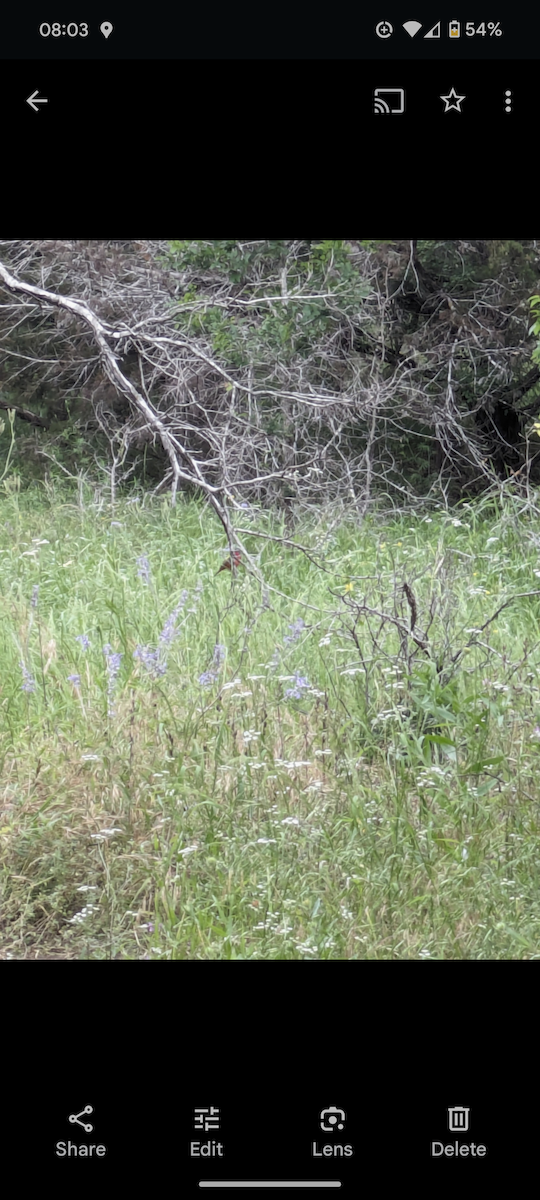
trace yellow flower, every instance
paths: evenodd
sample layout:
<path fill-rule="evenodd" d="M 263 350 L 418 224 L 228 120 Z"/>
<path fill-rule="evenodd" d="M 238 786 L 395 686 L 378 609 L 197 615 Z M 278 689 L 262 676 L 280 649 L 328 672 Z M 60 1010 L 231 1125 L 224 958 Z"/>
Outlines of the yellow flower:
<path fill-rule="evenodd" d="M 353 586 L 354 586 L 352 582 L 348 582 L 345 587 L 345 592 L 349 592 L 353 590 Z"/>

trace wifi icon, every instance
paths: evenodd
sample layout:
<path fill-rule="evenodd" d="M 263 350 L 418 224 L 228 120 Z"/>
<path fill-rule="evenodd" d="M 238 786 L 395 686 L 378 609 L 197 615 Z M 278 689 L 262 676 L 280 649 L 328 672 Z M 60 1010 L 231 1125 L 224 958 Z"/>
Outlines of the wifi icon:
<path fill-rule="evenodd" d="M 404 23 L 403 27 L 412 38 L 416 35 L 421 28 L 421 23 L 414 21 L 409 21 Z"/>

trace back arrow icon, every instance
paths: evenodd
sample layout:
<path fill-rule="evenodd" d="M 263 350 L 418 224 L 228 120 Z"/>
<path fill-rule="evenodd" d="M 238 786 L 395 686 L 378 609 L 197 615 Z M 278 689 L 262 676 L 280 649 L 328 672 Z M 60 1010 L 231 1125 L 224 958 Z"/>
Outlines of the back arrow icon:
<path fill-rule="evenodd" d="M 29 97 L 28 97 L 26 102 L 37 112 L 39 111 L 37 105 L 39 104 L 48 103 L 48 98 L 38 97 L 38 90 L 35 90 L 33 94 Z"/>

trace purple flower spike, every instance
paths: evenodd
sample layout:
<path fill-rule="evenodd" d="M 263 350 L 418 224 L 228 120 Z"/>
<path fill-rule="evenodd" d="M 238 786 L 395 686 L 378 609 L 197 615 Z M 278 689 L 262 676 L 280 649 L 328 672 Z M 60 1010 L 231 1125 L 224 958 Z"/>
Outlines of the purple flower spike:
<path fill-rule="evenodd" d="M 167 668 L 167 664 L 162 654 L 161 649 L 153 650 L 148 646 L 142 646 L 138 645 L 135 650 L 133 656 L 140 661 L 146 670 L 155 676 L 163 676 Z"/>
<path fill-rule="evenodd" d="M 299 618 L 293 624 L 289 624 L 289 628 L 292 634 L 284 636 L 284 643 L 291 643 L 297 641 L 301 635 L 305 627 L 305 623 L 303 619 Z"/>
<path fill-rule="evenodd" d="M 122 654 L 113 652 L 110 643 L 103 647 L 103 652 L 106 657 L 106 663 L 108 679 L 107 694 L 107 698 L 108 712 L 110 716 L 114 716 L 114 710 L 112 702 L 112 698 L 121 664 Z"/>
<path fill-rule="evenodd" d="M 35 680 L 22 661 L 20 664 L 23 676 L 22 690 L 28 693 L 35 693 L 36 687 Z"/>
<path fill-rule="evenodd" d="M 294 676 L 295 680 L 294 687 L 286 690 L 285 693 L 285 697 L 287 698 L 302 699 L 302 689 L 307 688 L 311 686 L 307 677 L 302 677 L 299 673 L 295 672 Z"/>
<path fill-rule="evenodd" d="M 137 574 L 142 579 L 144 584 L 148 586 L 150 582 L 151 573 L 150 570 L 150 565 L 147 557 L 143 555 L 137 559 L 138 570 Z"/>
<path fill-rule="evenodd" d="M 183 590 L 178 604 L 167 620 L 158 639 L 166 645 L 170 645 L 176 633 L 176 622 L 186 602 L 188 595 L 187 590 Z"/>
<path fill-rule="evenodd" d="M 226 656 L 226 647 L 217 643 L 214 649 L 212 664 L 208 670 L 199 676 L 199 684 L 204 687 L 208 686 L 217 681 L 218 676 Z"/>

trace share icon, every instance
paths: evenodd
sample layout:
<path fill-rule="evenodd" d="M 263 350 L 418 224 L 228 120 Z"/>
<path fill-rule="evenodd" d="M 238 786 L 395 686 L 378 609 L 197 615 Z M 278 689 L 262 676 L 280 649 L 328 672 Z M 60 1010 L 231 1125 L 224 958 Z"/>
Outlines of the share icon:
<path fill-rule="evenodd" d="M 89 1114 L 94 1111 L 92 1106 L 88 1105 L 78 1114 L 73 1114 L 69 1116 L 69 1122 L 73 1124 L 77 1123 L 83 1128 L 86 1133 L 91 1133 L 94 1127 L 90 1124 L 86 1124 L 79 1119 L 81 1116 Z"/>

